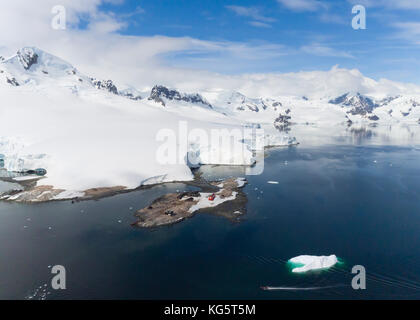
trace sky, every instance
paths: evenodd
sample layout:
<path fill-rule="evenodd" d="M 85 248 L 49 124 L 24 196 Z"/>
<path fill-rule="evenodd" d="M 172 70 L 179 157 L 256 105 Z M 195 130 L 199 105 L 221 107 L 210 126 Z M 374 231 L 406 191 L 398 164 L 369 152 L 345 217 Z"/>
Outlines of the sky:
<path fill-rule="evenodd" d="M 128 0 L 121 3 L 110 3 L 100 6 L 103 11 L 115 13 L 118 20 L 127 23 L 119 32 L 130 35 L 185 37 L 218 42 L 229 42 L 260 49 L 257 53 L 250 51 L 251 58 L 246 51 L 242 60 L 226 53 L 197 50 L 190 50 L 168 53 L 166 57 L 169 63 L 230 73 L 247 72 L 288 72 L 306 70 L 325 70 L 337 64 L 346 68 L 357 68 L 365 74 L 374 78 L 386 77 L 394 80 L 420 82 L 420 74 L 417 70 L 420 66 L 420 0 L 376 0 L 372 1 L 356 0 L 235 0 L 230 1 L 210 0 L 158 0 L 148 1 Z M 351 25 L 353 17 L 352 7 L 357 4 L 365 5 L 367 29 L 363 30 L 354 30 Z"/>
<path fill-rule="evenodd" d="M 357 69 L 364 75 L 378 81 L 384 79 L 420 85 L 420 0 L 226 0 L 51 0 L 28 1 L 24 0 L 3 0 L 0 15 L 0 29 L 8 31 L 0 33 L 0 54 L 7 56 L 23 46 L 36 46 L 59 56 L 75 64 L 84 71 L 102 77 L 112 76 L 117 79 L 140 85 L 146 84 L 141 79 L 188 87 L 194 84 L 198 87 L 221 85 L 252 77 L 254 83 L 263 79 L 267 82 L 276 74 L 323 71 L 327 71 L 337 67 L 350 70 Z M 51 29 L 52 7 L 62 4 L 66 11 L 66 30 Z M 352 29 L 352 8 L 356 5 L 363 5 L 366 9 L 366 30 L 356 30 Z"/>

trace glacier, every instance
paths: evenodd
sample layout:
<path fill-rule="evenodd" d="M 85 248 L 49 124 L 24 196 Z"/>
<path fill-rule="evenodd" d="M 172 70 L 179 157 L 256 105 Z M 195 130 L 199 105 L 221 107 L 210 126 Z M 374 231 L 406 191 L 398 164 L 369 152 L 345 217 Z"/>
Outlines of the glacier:
<path fill-rule="evenodd" d="M 67 194 L 73 194 L 97 187 L 121 187 L 132 189 L 144 185 L 176 181 L 189 181 L 193 179 L 191 168 L 205 164 L 218 164 L 252 166 L 257 161 L 256 152 L 270 146 L 286 146 L 298 144 L 297 140 L 289 135 L 290 126 L 295 126 L 294 132 L 299 134 L 299 126 L 322 129 L 326 136 L 334 136 L 337 125 L 389 124 L 416 125 L 420 122 L 420 96 L 416 88 L 407 86 L 398 93 L 387 94 L 380 90 L 381 85 L 357 73 L 357 78 L 365 84 L 363 94 L 328 82 L 328 90 L 302 96 L 293 94 L 278 96 L 249 97 L 239 91 L 211 88 L 195 93 L 185 93 L 152 83 L 149 90 L 118 84 L 111 80 L 101 80 L 85 75 L 70 63 L 35 47 L 24 47 L 12 56 L 0 61 L 0 91 L 2 98 L 2 105 L 0 109 L 0 154 L 4 155 L 5 168 L 10 171 L 18 171 L 23 169 L 44 168 L 48 170 L 47 176 L 37 182 L 39 186 L 53 186 L 58 189 L 73 190 Z M 228 146 L 212 145 L 209 141 L 191 140 L 182 154 L 183 160 L 173 164 L 162 163 L 156 157 L 161 144 L 156 138 L 161 129 L 178 132 L 178 123 L 187 122 L 192 131 L 197 128 L 210 134 L 212 130 L 238 130 L 243 132 L 244 128 L 256 128 L 254 139 L 244 136 L 239 139 L 239 150 L 232 150 Z M 331 71 L 335 78 L 356 72 L 336 69 Z M 320 87 L 326 81 L 323 76 L 318 79 L 314 76 L 312 80 Z M 306 143 L 316 137 L 306 136 Z"/>
<path fill-rule="evenodd" d="M 194 178 L 187 161 L 170 164 L 161 163 L 157 158 L 157 151 L 161 144 L 156 138 L 158 133 L 163 128 L 177 133 L 179 121 L 188 121 L 190 128 L 199 128 L 205 131 L 229 129 L 243 130 L 243 123 L 233 118 L 228 117 L 202 104 L 195 105 L 194 102 L 198 95 L 186 95 L 192 100 L 172 101 L 165 107 L 155 101 L 142 98 L 140 92 L 133 89 L 120 91 L 112 81 L 99 82 L 94 78 L 84 75 L 68 62 L 34 47 L 28 47 L 19 50 L 17 54 L 0 62 L 0 90 L 3 102 L 0 111 L 0 154 L 4 154 L 5 168 L 10 171 L 18 171 L 24 169 L 45 168 L 48 174 L 37 182 L 37 186 L 48 186 L 67 191 L 60 194 L 56 199 L 71 197 L 91 188 L 120 186 L 131 189 L 144 185 L 176 181 L 189 181 Z M 227 152 L 207 143 L 193 144 L 186 151 L 197 154 L 200 164 L 217 164 L 250 165 L 254 164 L 253 154 L 248 145 L 243 142 L 240 152 Z M 14 79 L 18 86 L 11 85 L 6 79 Z"/>

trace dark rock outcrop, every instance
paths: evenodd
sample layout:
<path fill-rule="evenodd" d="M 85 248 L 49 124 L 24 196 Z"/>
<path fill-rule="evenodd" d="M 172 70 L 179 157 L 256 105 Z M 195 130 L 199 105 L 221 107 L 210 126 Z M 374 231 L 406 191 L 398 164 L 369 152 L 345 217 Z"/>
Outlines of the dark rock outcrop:
<path fill-rule="evenodd" d="M 401 96 L 390 96 L 392 97 L 387 97 L 381 100 L 380 100 L 377 102 L 378 106 L 385 106 L 387 105 L 394 100 L 400 97 Z"/>
<path fill-rule="evenodd" d="M 329 101 L 329 103 L 339 105 L 343 107 L 348 107 L 352 108 L 347 113 L 354 115 L 365 115 L 372 112 L 375 108 L 380 106 L 371 99 L 358 93 L 355 95 L 351 95 L 348 93 Z"/>
<path fill-rule="evenodd" d="M 410 101 L 412 105 L 412 107 L 415 107 L 420 106 L 420 103 L 419 103 L 416 101 L 412 99 L 411 101 L 410 99 Z"/>
<path fill-rule="evenodd" d="M 372 121 L 378 121 L 380 118 L 376 115 L 371 115 L 373 116 L 369 116 L 368 119 Z"/>
<path fill-rule="evenodd" d="M 175 101 L 181 101 L 194 104 L 201 104 L 206 106 L 212 109 L 212 105 L 205 100 L 200 94 L 187 94 L 181 93 L 177 90 L 169 89 L 164 86 L 157 85 L 152 88 L 151 93 L 148 99 L 156 102 L 166 106 L 164 99 Z"/>
<path fill-rule="evenodd" d="M 287 115 L 284 115 L 280 114 L 279 117 L 276 118 L 274 122 L 274 127 L 280 131 L 281 132 L 286 132 L 290 131 L 290 126 L 291 124 L 290 119 L 291 121 L 291 116 Z"/>
<path fill-rule="evenodd" d="M 112 80 L 102 80 L 93 79 L 92 77 L 92 84 L 98 89 L 104 90 L 114 94 L 118 95 L 118 90 L 117 88 L 114 84 Z"/>
<path fill-rule="evenodd" d="M 10 78 L 12 79 L 6 78 L 7 83 L 11 84 L 13 86 L 18 86 L 20 85 L 15 78 Z"/>
<path fill-rule="evenodd" d="M 119 95 L 135 101 L 141 100 L 143 98 L 139 95 L 137 95 L 137 96 L 130 92 L 119 92 Z"/>
<path fill-rule="evenodd" d="M 21 63 L 25 70 L 29 70 L 30 69 L 32 65 L 36 64 L 38 61 L 38 54 L 36 54 L 32 48 L 24 48 L 20 50 L 18 50 L 17 55 L 18 58 L 20 63 Z"/>

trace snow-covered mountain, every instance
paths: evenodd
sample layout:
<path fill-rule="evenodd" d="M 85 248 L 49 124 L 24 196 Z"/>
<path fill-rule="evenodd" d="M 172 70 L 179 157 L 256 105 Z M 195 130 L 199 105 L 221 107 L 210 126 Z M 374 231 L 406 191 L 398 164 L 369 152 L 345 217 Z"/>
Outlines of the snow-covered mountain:
<path fill-rule="evenodd" d="M 102 80 L 84 75 L 69 63 L 59 58 L 33 47 L 21 48 L 14 56 L 0 61 L 0 83 L 6 83 L 11 86 L 31 86 L 35 90 L 47 90 L 58 86 L 70 89 L 75 94 L 98 94 L 94 91 L 100 90 L 135 101 L 139 101 L 145 98 L 149 101 L 161 106 L 175 106 L 180 107 L 196 106 L 211 109 L 223 115 L 236 119 L 241 122 L 279 123 L 279 118 L 282 122 L 287 115 L 289 124 L 310 123 L 381 122 L 418 122 L 420 118 L 420 95 L 402 95 L 377 98 L 359 93 L 338 93 L 335 97 L 327 96 L 320 99 L 310 99 L 305 96 L 301 97 L 294 96 L 266 97 L 248 97 L 238 91 L 225 91 L 196 93 L 185 93 L 160 85 L 153 86 L 149 93 L 141 92 L 133 87 L 129 87 L 121 90 L 113 80 Z"/>
<path fill-rule="evenodd" d="M 16 87 L 21 86 L 31 86 L 37 90 L 43 90 L 60 86 L 71 89 L 75 93 L 85 90 L 94 89 L 102 90 L 134 100 L 140 100 L 141 97 L 138 91 L 131 89 L 119 90 L 112 80 L 101 80 L 87 76 L 81 73 L 73 66 L 69 63 L 59 58 L 37 48 L 33 47 L 26 47 L 17 51 L 16 55 L 13 56 L 0 62 L 0 81 Z"/>
<path fill-rule="evenodd" d="M 305 97 L 287 96 L 254 98 L 250 98 L 238 92 L 221 92 L 213 101 L 209 100 L 216 110 L 243 121 L 266 123 L 271 123 L 275 122 L 275 126 L 282 127 L 286 124 L 327 124 L 352 123 L 415 123 L 420 121 L 420 95 L 411 95 L 389 96 L 385 98 L 376 98 L 372 96 L 363 95 L 359 92 L 339 94 L 332 98 L 328 96 L 318 99 L 309 99 Z"/>
<path fill-rule="evenodd" d="M 80 192 L 67 194 L 77 194 L 89 188 L 123 186 L 131 189 L 142 185 L 172 181 L 185 181 L 193 178 L 187 157 L 191 151 L 201 163 L 247 165 L 254 163 L 252 150 L 243 137 L 236 137 L 242 146 L 240 150 L 221 149 L 211 145 L 211 141 L 197 140 L 190 132 L 201 129 L 200 134 L 210 134 L 211 130 L 242 129 L 242 123 L 236 119 L 228 117 L 217 111 L 199 94 L 185 94 L 157 85 L 149 95 L 152 99 L 142 99 L 139 91 L 131 87 L 121 90 L 113 80 L 99 80 L 83 74 L 66 61 L 33 47 L 19 49 L 15 55 L 0 62 L 0 92 L 2 99 L 0 110 L 0 154 L 4 155 L 5 167 L 9 170 L 20 171 L 26 169 L 47 168 L 47 176 L 38 182 L 39 185 L 50 185 L 60 189 Z M 288 144 L 288 136 L 278 135 L 269 137 L 275 143 Z M 177 149 L 185 139 L 185 147 Z M 189 127 L 181 130 L 184 123 Z M 162 99 L 167 107 L 161 104 Z"/>
<path fill-rule="evenodd" d="M 120 84 L 112 80 L 101 80 L 84 74 L 71 64 L 55 56 L 34 47 L 24 47 L 11 57 L 0 60 L 0 92 L 2 99 L 0 110 L 0 154 L 4 154 L 6 167 L 12 170 L 39 167 L 47 168 L 48 176 L 39 182 L 63 189 L 80 191 L 95 187 L 125 186 L 131 189 L 143 184 L 192 179 L 191 171 L 185 158 L 189 150 L 204 161 L 211 158 L 214 153 L 220 152 L 220 158 L 211 162 L 229 164 L 233 158 L 235 164 L 251 164 L 253 155 L 245 137 L 243 154 L 228 155 L 229 150 L 219 150 L 205 142 L 187 139 L 187 147 L 178 152 L 170 165 L 157 159 L 157 154 L 166 155 L 161 149 L 166 138 L 178 146 L 182 145 L 180 123 L 187 123 L 188 132 L 197 129 L 209 132 L 214 129 L 240 129 L 251 124 L 257 124 L 265 129 L 265 144 L 286 144 L 290 142 L 287 132 L 296 124 L 314 124 L 325 128 L 340 124 L 363 123 L 418 123 L 420 118 L 420 94 L 376 96 L 347 91 L 329 89 L 327 94 L 301 96 L 287 95 L 279 96 L 249 97 L 240 92 L 221 88 L 197 92 L 191 90 L 187 93 L 160 85 L 151 84 L 148 92 Z M 166 137 L 161 133 L 175 132 L 175 137 Z"/>
<path fill-rule="evenodd" d="M 182 102 L 191 104 L 195 104 L 202 105 L 209 108 L 212 108 L 212 105 L 205 100 L 201 95 L 197 93 L 193 94 L 180 93 L 179 91 L 172 89 L 166 87 L 161 85 L 157 85 L 152 88 L 150 95 L 148 99 L 154 101 L 163 105 L 165 107 L 168 101 L 175 102 Z"/>
<path fill-rule="evenodd" d="M 355 115 L 365 115 L 372 112 L 378 106 L 371 98 L 364 96 L 359 93 L 352 95 L 348 93 L 329 101 L 329 103 L 338 105 L 351 109 L 346 112 Z"/>
<path fill-rule="evenodd" d="M 268 109 L 276 112 L 278 108 L 282 106 L 281 102 L 279 102 L 269 98 L 258 98 L 254 99 L 247 97 L 239 92 L 232 92 L 223 94 L 219 97 L 219 101 L 220 107 L 224 108 L 229 109 L 234 113 L 240 111 L 251 112 L 255 112 L 257 113 Z"/>

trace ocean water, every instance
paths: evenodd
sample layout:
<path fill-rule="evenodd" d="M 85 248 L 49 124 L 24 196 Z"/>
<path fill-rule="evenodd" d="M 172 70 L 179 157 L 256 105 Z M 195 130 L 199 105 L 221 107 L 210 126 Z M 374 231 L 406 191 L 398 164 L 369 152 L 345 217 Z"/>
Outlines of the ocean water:
<path fill-rule="evenodd" d="M 248 195 L 247 213 L 241 223 L 233 223 L 215 215 L 201 214 L 176 225 L 150 230 L 132 228 L 135 210 L 144 207 L 155 198 L 168 192 L 193 189 L 182 184 L 168 184 L 94 201 L 86 201 L 73 204 L 69 201 L 31 205 L 0 202 L 0 299 L 420 299 L 420 158 L 418 127 L 345 129 L 331 133 L 308 127 L 292 129 L 301 144 L 297 147 L 268 149 L 263 175 L 247 176 L 249 183 L 243 191 Z M 321 255 L 336 254 L 342 262 L 330 269 L 299 274 L 292 273 L 286 260 L 302 254 Z M 202 168 L 203 175 L 208 177 L 243 176 L 243 169 L 220 166 Z M 63 265 L 66 270 L 66 290 L 51 289 L 51 267 L 55 265 Z M 353 265 L 363 265 L 367 271 L 366 290 L 354 290 L 351 286 Z M 283 290 L 263 291 L 261 286 L 279 287 Z"/>

